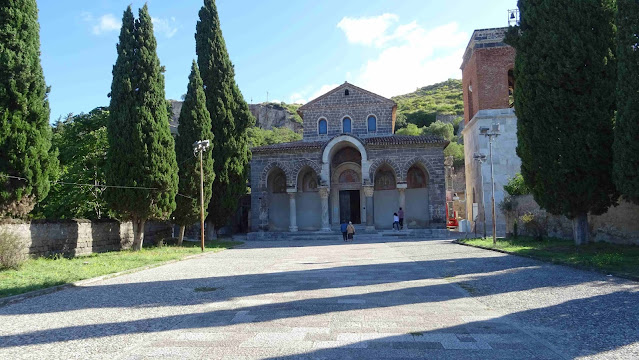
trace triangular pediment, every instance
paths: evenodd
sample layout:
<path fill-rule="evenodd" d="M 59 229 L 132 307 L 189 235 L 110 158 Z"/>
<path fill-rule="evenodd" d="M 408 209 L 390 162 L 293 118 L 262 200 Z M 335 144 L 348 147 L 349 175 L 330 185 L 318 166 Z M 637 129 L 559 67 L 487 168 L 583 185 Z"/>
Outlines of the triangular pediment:
<path fill-rule="evenodd" d="M 392 100 L 384 97 L 361 88 L 347 82 L 344 82 L 343 84 L 312 100 L 299 108 L 298 111 L 304 111 L 312 108 L 330 106 L 338 106 L 342 104 L 371 104 L 378 103 L 387 104 L 394 107 L 397 104 Z M 345 95 L 347 90 L 349 95 Z"/>

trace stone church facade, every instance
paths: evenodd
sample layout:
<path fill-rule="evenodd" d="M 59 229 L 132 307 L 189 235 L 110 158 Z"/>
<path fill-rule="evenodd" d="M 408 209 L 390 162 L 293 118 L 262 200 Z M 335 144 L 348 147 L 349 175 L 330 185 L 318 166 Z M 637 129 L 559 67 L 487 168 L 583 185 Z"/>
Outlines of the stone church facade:
<path fill-rule="evenodd" d="M 367 230 L 392 229 L 393 213 L 401 207 L 405 210 L 405 223 L 408 228 L 445 228 L 445 175 L 443 150 L 449 142 L 434 136 L 399 136 L 393 134 L 397 107 L 396 102 L 347 83 L 338 87 L 299 108 L 298 112 L 303 119 L 304 135 L 301 141 L 252 148 L 251 175 L 251 231 L 329 231 L 337 229 L 341 221 L 351 221 L 355 224 L 365 225 Z"/>

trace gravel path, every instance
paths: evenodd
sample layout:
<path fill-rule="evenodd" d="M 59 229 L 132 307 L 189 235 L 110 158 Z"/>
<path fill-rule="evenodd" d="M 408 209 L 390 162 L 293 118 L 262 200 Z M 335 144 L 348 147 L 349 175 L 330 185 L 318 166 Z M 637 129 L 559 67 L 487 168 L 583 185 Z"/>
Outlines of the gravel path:
<path fill-rule="evenodd" d="M 367 243 L 361 238 L 354 243 L 332 242 L 248 242 L 239 248 L 113 278 L 0 307 L 0 359 L 133 359 L 156 358 L 203 359 L 391 359 L 431 358 L 446 359 L 506 359 L 639 358 L 639 284 L 631 281 L 455 244 L 445 240 Z"/>

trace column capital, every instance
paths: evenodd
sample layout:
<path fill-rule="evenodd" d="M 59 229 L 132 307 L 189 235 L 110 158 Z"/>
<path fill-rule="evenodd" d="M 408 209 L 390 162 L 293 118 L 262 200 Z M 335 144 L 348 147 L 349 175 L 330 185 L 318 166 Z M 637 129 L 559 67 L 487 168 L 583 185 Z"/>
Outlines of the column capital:
<path fill-rule="evenodd" d="M 373 197 L 374 191 L 374 187 L 372 186 L 363 186 L 362 188 L 364 192 L 365 197 Z"/>
<path fill-rule="evenodd" d="M 289 195 L 297 193 L 297 189 L 293 188 L 287 188 L 286 191 Z"/>
<path fill-rule="evenodd" d="M 318 189 L 320 197 L 324 199 L 325 197 L 327 200 L 328 196 L 329 198 L 330 188 L 326 187 L 318 187 Z"/>
<path fill-rule="evenodd" d="M 397 187 L 398 190 L 402 191 L 406 189 L 407 189 L 407 183 L 403 182 L 405 183 L 397 183 L 396 187 Z"/>

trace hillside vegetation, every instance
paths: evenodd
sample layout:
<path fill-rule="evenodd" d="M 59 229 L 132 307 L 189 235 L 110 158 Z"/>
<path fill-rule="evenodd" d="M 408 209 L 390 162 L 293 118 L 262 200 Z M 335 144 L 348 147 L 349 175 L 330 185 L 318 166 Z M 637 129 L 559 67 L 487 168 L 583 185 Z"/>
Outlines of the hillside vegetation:
<path fill-rule="evenodd" d="M 448 115 L 454 119 L 458 117 L 461 119 L 452 122 L 456 129 L 464 114 L 463 93 L 461 80 L 453 79 L 447 81 L 423 87 L 411 93 L 390 98 L 398 104 L 397 114 L 396 129 L 404 128 L 409 124 L 414 124 L 419 127 L 427 126 L 435 122 L 438 116 Z"/>

